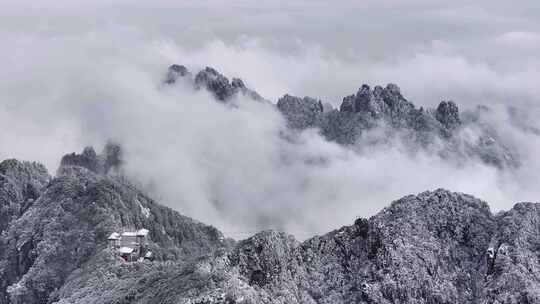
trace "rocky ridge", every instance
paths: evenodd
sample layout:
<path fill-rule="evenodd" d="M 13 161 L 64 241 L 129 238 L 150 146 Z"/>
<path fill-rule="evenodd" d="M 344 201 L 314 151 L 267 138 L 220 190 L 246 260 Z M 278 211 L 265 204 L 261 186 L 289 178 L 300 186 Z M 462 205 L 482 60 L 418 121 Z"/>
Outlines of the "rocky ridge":
<path fill-rule="evenodd" d="M 0 303 L 49 303 L 54 301 L 56 291 L 64 285 L 68 276 L 93 259 L 103 257 L 98 253 L 107 251 L 106 238 L 113 231 L 119 231 L 123 228 L 145 228 L 150 230 L 151 238 L 150 248 L 158 261 L 169 261 L 193 259 L 227 246 L 228 242 L 218 230 L 181 215 L 156 203 L 121 176 L 105 170 L 96 170 L 93 148 L 86 148 L 82 154 L 70 154 L 65 156 L 55 178 L 51 178 L 42 165 L 14 160 L 7 160 L 0 163 L 0 181 L 7 181 L 0 185 L 0 202 L 4 202 L 3 216 L 7 205 L 9 216 L 0 237 Z M 114 263 L 114 255 L 109 254 L 106 261 Z"/>
<path fill-rule="evenodd" d="M 399 303 L 540 303 L 540 204 L 519 202 L 509 211 L 493 214 L 486 203 L 471 196 L 441 189 L 403 197 L 369 219 L 358 218 L 354 224 L 302 242 L 283 232 L 264 231 L 242 241 L 227 240 L 216 228 L 197 222 L 155 202 L 122 175 L 122 148 L 110 142 L 99 155 L 92 147 L 64 156 L 54 178 L 41 164 L 7 159 L 0 163 L 0 304 L 31 303 Z M 519 155 L 503 143 L 494 127 L 484 118 L 491 109 L 484 107 L 462 113 L 452 101 L 443 101 L 434 109 L 418 108 L 404 97 L 396 85 L 390 84 L 385 87 L 364 85 L 354 94 L 344 98 L 339 109 L 332 109 L 315 98 L 284 95 L 276 104 L 288 125 L 288 140 L 308 128 L 315 128 L 327 139 L 355 149 L 361 148 L 370 130 L 383 129 L 383 136 L 374 139 L 376 144 L 384 144 L 397 138 L 413 151 L 432 151 L 446 158 L 476 158 L 502 169 L 519 166 Z M 259 102 L 268 102 L 239 79 L 230 80 L 212 68 L 206 68 L 193 76 L 184 66 L 172 65 L 164 81 L 168 86 L 183 81 L 197 90 L 208 90 L 220 103 L 231 104 L 240 95 Z M 149 229 L 150 247 L 156 258 L 152 261 L 125 263 L 107 245 L 106 236 L 125 227 Z M 464 138 L 462 133 L 472 129 L 479 135 L 472 140 Z M 537 137 L 538 131 L 523 123 L 522 128 Z M 510 116 L 521 123 L 518 112 Z"/>
<path fill-rule="evenodd" d="M 509 211 L 493 215 L 486 203 L 471 196 L 439 189 L 401 198 L 369 219 L 359 218 L 354 224 L 301 242 L 283 232 L 265 231 L 238 242 L 225 239 L 219 231 L 160 206 L 112 171 L 97 173 L 81 165 L 94 163 L 63 164 L 53 179 L 37 164 L 8 160 L 0 163 L 2 179 L 9 179 L 18 193 L 0 192 L 0 200 L 23 205 L 24 200 L 13 201 L 13 197 L 22 197 L 26 185 L 33 184 L 37 192 L 29 192 L 35 199 L 29 207 L 12 216 L 0 238 L 0 303 L 309 303 L 537 303 L 540 298 L 540 204 L 518 203 Z M 106 246 L 106 235 L 122 227 L 147 227 L 150 231 L 151 247 L 157 258 L 154 262 L 125 263 Z"/>
<path fill-rule="evenodd" d="M 227 102 L 239 94 L 241 94 L 256 101 L 267 101 L 256 92 L 250 89 L 245 85 L 242 79 L 238 78 L 233 78 L 231 81 L 226 77 L 213 68 L 207 67 L 197 73 L 195 76 L 183 65 L 173 64 L 168 69 L 168 71 L 164 81 L 167 84 L 171 85 L 179 81 L 184 81 L 188 83 L 198 90 L 205 89 L 211 93 L 219 102 Z"/>
<path fill-rule="evenodd" d="M 373 89 L 367 85 L 363 85 L 356 94 L 346 96 L 338 109 L 324 110 L 321 102 L 309 97 L 300 98 L 286 95 L 278 100 L 277 107 L 287 120 L 288 125 L 291 129 L 301 131 L 308 128 L 317 128 L 326 139 L 356 149 L 362 149 L 366 139 L 368 145 L 391 144 L 398 140 L 410 153 L 420 151 L 437 154 L 447 160 L 454 160 L 458 162 L 472 158 L 476 158 L 488 164 L 501 168 L 514 168 L 519 166 L 519 156 L 516 151 L 503 143 L 495 128 L 485 121 L 479 123 L 483 114 L 481 110 L 467 111 L 464 115 L 460 114 L 458 107 L 453 101 L 443 101 L 434 109 L 417 108 L 414 104 L 404 98 L 398 86 L 394 84 L 390 84 L 385 87 L 377 86 Z M 463 135 L 467 131 L 478 135 L 471 139 Z M 384 131 L 369 133 L 373 130 Z M 468 119 L 475 116 L 477 120 Z"/>
<path fill-rule="evenodd" d="M 406 152 L 414 153 L 421 151 L 437 155 L 445 159 L 461 163 L 471 159 L 476 159 L 499 168 L 514 168 L 520 166 L 520 157 L 518 149 L 507 144 L 499 135 L 496 128 L 485 118 L 490 112 L 489 108 L 481 107 L 461 113 L 456 103 L 452 101 L 442 101 L 434 110 L 417 107 L 403 96 L 399 87 L 395 84 L 371 87 L 364 83 L 356 93 L 343 98 L 339 110 L 323 105 L 323 101 L 310 97 L 298 97 L 286 94 L 277 101 L 276 108 L 283 115 L 292 134 L 311 128 L 318 129 L 320 134 L 329 140 L 351 148 L 361 150 L 366 145 L 390 145 L 397 142 L 404 147 Z M 257 101 L 267 101 L 256 92 L 247 88 L 242 80 L 235 78 L 231 80 L 208 66 L 193 76 L 185 66 L 175 64 L 170 66 L 165 80 L 166 84 L 172 85 L 181 80 L 186 81 L 197 89 L 204 89 L 210 92 L 218 101 L 228 103 L 239 94 Z M 508 109 L 510 115 L 517 116 L 515 109 Z M 370 132 L 375 130 L 383 132 Z"/>

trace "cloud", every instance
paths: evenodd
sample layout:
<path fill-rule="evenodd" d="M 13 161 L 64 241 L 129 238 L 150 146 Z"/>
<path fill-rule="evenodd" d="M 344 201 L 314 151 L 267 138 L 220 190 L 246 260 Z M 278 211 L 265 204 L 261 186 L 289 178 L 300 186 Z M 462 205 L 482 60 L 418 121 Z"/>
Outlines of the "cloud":
<path fill-rule="evenodd" d="M 501 35 L 495 38 L 495 42 L 501 45 L 501 46 L 520 49 L 520 48 L 533 49 L 538 49 L 540 46 L 540 35 L 539 33 L 523 31 L 511 31 L 513 32 L 508 32 Z"/>
<path fill-rule="evenodd" d="M 181 212 L 217 226 L 238 239 L 264 228 L 283 229 L 303 238 L 352 222 L 356 216 L 369 216 L 400 196 L 440 187 L 470 193 L 488 201 L 495 210 L 508 208 L 518 200 L 537 200 L 536 182 L 540 164 L 535 156 L 540 146 L 537 138 L 515 126 L 501 109 L 510 104 L 528 113 L 527 123 L 538 126 L 534 118 L 538 111 L 540 67 L 533 28 L 536 20 L 520 10 L 506 14 L 505 3 L 459 1 L 451 4 L 441 1 L 353 1 L 329 4 L 323 1 L 283 2 L 267 1 L 256 5 L 243 0 L 221 8 L 222 1 L 162 1 L 140 4 L 128 0 L 119 2 L 79 3 L 67 5 L 45 1 L 8 5 L 0 14 L 4 23 L 0 35 L 0 132 L 0 159 L 11 157 L 41 161 L 54 173 L 62 154 L 90 145 L 100 147 L 109 137 L 120 142 L 126 150 L 127 172 L 163 202 Z M 454 99 L 463 109 L 486 103 L 495 109 L 490 119 L 507 142 L 518 149 L 528 165 L 515 172 L 502 172 L 473 160 L 459 167 L 428 152 L 410 156 L 397 143 L 356 153 L 321 138 L 314 129 L 305 132 L 293 143 L 281 137 L 285 122 L 272 106 L 238 99 L 239 108 L 230 108 L 214 101 L 208 93 L 185 86 L 164 87 L 161 82 L 170 63 L 186 64 L 193 72 L 209 64 L 230 77 L 242 77 L 248 85 L 275 102 L 282 94 L 309 95 L 339 105 L 343 96 L 354 93 L 362 83 L 376 84 L 399 83 L 405 96 L 419 105 L 433 106 L 443 99 Z M 464 31 L 458 16 L 465 16 L 474 29 Z M 535 5 L 535 1 L 523 3 L 524 7 Z M 209 6 L 221 7 L 210 12 Z"/>

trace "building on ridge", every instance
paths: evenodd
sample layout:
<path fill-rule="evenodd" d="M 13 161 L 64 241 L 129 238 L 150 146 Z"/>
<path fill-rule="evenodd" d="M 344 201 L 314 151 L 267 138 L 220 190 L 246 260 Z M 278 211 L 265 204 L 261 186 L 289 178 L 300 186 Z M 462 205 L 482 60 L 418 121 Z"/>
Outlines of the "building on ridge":
<path fill-rule="evenodd" d="M 146 260 L 153 260 L 153 253 L 148 250 L 149 239 L 149 230 L 143 228 L 135 231 L 123 231 L 122 233 L 114 232 L 108 237 L 109 247 L 115 250 L 126 262 L 130 262 Z"/>

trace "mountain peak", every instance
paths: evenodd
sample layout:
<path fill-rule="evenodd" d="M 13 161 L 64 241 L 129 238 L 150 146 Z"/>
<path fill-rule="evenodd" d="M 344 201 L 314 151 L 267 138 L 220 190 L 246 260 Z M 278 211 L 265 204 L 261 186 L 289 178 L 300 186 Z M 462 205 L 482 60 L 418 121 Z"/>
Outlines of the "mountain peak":
<path fill-rule="evenodd" d="M 539 298 L 537 274 L 540 268 L 537 245 L 539 241 L 540 204 L 518 203 L 509 211 L 494 216 L 486 203 L 469 195 L 441 189 L 403 197 L 369 219 L 357 219 L 352 225 L 300 242 L 283 232 L 264 231 L 240 242 L 226 241 L 218 230 L 183 216 L 168 208 L 160 206 L 134 187 L 111 175 L 97 175 L 86 168 L 88 160 L 103 157 L 88 147 L 63 168 L 78 173 L 61 175 L 47 182 L 46 188 L 28 209 L 10 215 L 7 227 L 0 235 L 0 299 L 6 303 L 103 303 L 128 301 L 142 303 L 259 303 L 356 303 L 413 303 L 420 298 L 435 303 L 503 303 L 505 299 L 533 303 Z M 107 236 L 126 227 L 145 228 L 149 230 L 149 248 L 155 255 L 155 261 L 126 263 L 107 247 Z M 9 160 L 0 163 L 0 202 L 8 200 L 12 183 L 1 182 L 19 176 L 38 181 L 42 173 L 38 165 Z M 306 102 L 320 110 L 319 103 L 309 98 L 300 98 L 287 95 L 284 99 L 294 104 Z"/>
<path fill-rule="evenodd" d="M 106 174 L 112 171 L 118 171 L 122 164 L 122 148 L 117 144 L 109 141 L 105 146 L 101 154 L 98 155 L 95 151 L 93 147 L 85 147 L 81 154 L 73 153 L 67 154 L 62 157 L 60 167 L 72 166 L 77 166 L 85 168 L 95 173 Z"/>
<path fill-rule="evenodd" d="M 84 275 L 93 275 L 92 271 L 83 267 L 105 271 L 114 267 L 127 267 L 114 252 L 107 248 L 107 237 L 113 232 L 128 228 L 149 229 L 149 247 L 157 261 L 185 261 L 212 254 L 227 245 L 221 233 L 215 228 L 181 215 L 169 208 L 160 206 L 131 184 L 115 175 L 101 175 L 109 162 L 114 168 L 115 145 L 109 144 L 100 156 L 91 148 L 85 148 L 81 154 L 68 154 L 59 170 L 63 173 L 52 179 L 48 179 L 43 186 L 47 191 L 39 191 L 35 200 L 25 208 L 11 208 L 7 214 L 5 202 L 12 206 L 20 203 L 19 183 L 14 183 L 12 176 L 22 176 L 28 180 L 41 180 L 43 173 L 39 170 L 31 170 L 37 165 L 11 160 L 0 162 L 0 303 L 28 303 L 41 304 L 54 302 L 59 288 L 63 286 L 70 275 L 78 275 L 80 269 L 85 269 Z M 93 171 L 97 162 L 98 172 Z"/>
<path fill-rule="evenodd" d="M 248 88 L 242 79 L 238 78 L 232 78 L 231 82 L 229 79 L 214 68 L 208 66 L 198 72 L 194 78 L 185 66 L 177 64 L 173 64 L 169 68 L 165 79 L 165 83 L 171 85 L 177 82 L 178 78 L 186 78 L 196 90 L 204 89 L 211 93 L 219 102 L 227 102 L 239 94 L 240 94 L 256 101 L 267 101 L 256 92 Z"/>
<path fill-rule="evenodd" d="M 182 65 L 174 64 L 170 66 L 169 66 L 165 81 L 165 83 L 170 84 L 171 84 L 175 83 L 178 78 L 182 77 L 191 76 L 191 74 L 188 69 L 184 66 Z"/>
<path fill-rule="evenodd" d="M 289 127 L 296 129 L 304 129 L 318 126 L 323 113 L 323 106 L 321 101 L 307 96 L 302 98 L 286 94 L 278 100 L 277 107 L 285 117 Z"/>
<path fill-rule="evenodd" d="M 435 116 L 437 120 L 443 124 L 446 128 L 450 129 L 454 129 L 458 128 L 461 124 L 461 119 L 460 119 L 458 106 L 452 101 L 442 101 L 439 105 L 435 111 Z"/>

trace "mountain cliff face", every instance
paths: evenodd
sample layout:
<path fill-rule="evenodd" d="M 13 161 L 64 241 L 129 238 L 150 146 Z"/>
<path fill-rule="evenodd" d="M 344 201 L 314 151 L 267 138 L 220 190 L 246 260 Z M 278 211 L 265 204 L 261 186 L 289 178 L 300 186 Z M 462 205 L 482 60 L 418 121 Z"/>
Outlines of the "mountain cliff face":
<path fill-rule="evenodd" d="M 518 203 L 509 211 L 493 214 L 486 203 L 471 196 L 441 189 L 403 197 L 369 219 L 359 218 L 351 225 L 301 242 L 283 232 L 263 231 L 247 239 L 238 241 L 227 239 L 216 228 L 197 222 L 155 202 L 122 175 L 123 155 L 119 145 L 109 142 L 100 154 L 90 147 L 78 153 L 64 155 L 57 173 L 52 177 L 43 166 L 37 163 L 6 160 L 0 163 L 0 304 L 83 303 L 372 303 L 540 303 L 540 204 Z M 404 97 L 396 85 L 390 84 L 385 87 L 364 85 L 354 94 L 344 98 L 339 109 L 333 109 L 315 98 L 285 95 L 275 104 L 289 126 L 284 137 L 292 141 L 299 132 L 314 127 L 328 140 L 360 150 L 363 145 L 386 144 L 395 140 L 401 141 L 409 152 L 426 151 L 448 159 L 475 158 L 502 169 L 519 166 L 519 154 L 503 144 L 494 128 L 485 117 L 490 110 L 484 107 L 461 113 L 454 102 L 444 100 L 434 109 L 418 108 Z M 183 81 L 196 90 L 207 90 L 219 102 L 235 107 L 234 99 L 240 96 L 259 102 L 269 102 L 238 79 L 230 80 L 212 68 L 206 68 L 194 75 L 181 65 L 171 65 L 164 81 L 168 86 Z M 125 262 L 106 242 L 110 233 L 127 229 L 149 229 L 149 248 L 154 255 L 153 261 Z M 382 130 L 381 135 L 365 139 L 371 130 Z M 536 137 L 539 131 L 518 125 Z M 516 123 L 520 121 L 518 113 L 512 113 Z M 471 132 L 477 135 L 472 138 L 462 135 Z"/>
<path fill-rule="evenodd" d="M 453 101 L 442 101 L 436 109 L 419 108 L 403 97 L 398 85 L 390 84 L 385 87 L 377 86 L 372 90 L 368 85 L 363 85 L 356 94 L 345 97 L 339 109 L 324 110 L 321 102 L 309 97 L 300 98 L 286 95 L 277 102 L 277 107 L 287 120 L 289 127 L 300 131 L 309 128 L 318 128 L 321 134 L 328 140 L 352 147 L 361 149 L 366 135 L 370 130 L 383 129 L 379 136 L 369 136 L 369 144 L 383 144 L 398 140 L 411 152 L 421 151 L 437 154 L 446 159 L 460 161 L 470 158 L 477 158 L 486 163 L 501 168 L 519 166 L 518 154 L 504 144 L 497 134 L 496 130 L 486 123 L 479 123 L 482 111 L 476 110 L 461 116 L 458 107 Z M 476 135 L 471 138 L 463 135 L 467 131 Z M 476 120 L 468 118 L 476 116 Z"/>
<path fill-rule="evenodd" d="M 107 247 L 107 236 L 114 231 L 120 231 L 124 227 L 149 229 L 151 236 L 151 249 L 158 261 L 165 261 L 192 258 L 208 254 L 226 245 L 223 235 L 213 227 L 202 224 L 157 204 L 118 175 L 105 175 L 103 171 L 97 173 L 93 162 L 86 161 L 91 149 L 87 148 L 81 155 L 72 154 L 65 157 L 56 177 L 51 179 L 42 165 L 11 160 L 0 163 L 2 187 L 0 193 L 3 222 L 5 213 L 7 219 L 0 237 L 0 303 L 48 303 L 54 300 L 54 294 L 65 282 L 68 276 Z M 100 157 L 106 159 L 107 148 Z"/>
<path fill-rule="evenodd" d="M 540 270 L 539 266 L 540 260 L 540 204 L 524 203 L 515 204 L 513 209 L 499 215 L 495 235 L 491 238 L 488 257 L 487 270 L 485 303 L 540 303 Z"/>
<path fill-rule="evenodd" d="M 282 232 L 265 231 L 238 242 L 225 239 L 218 230 L 185 217 L 154 202 L 116 172 L 95 171 L 94 161 L 73 162 L 91 154 L 87 148 L 82 154 L 69 154 L 53 179 L 39 164 L 9 160 L 0 163 L 2 187 L 0 194 L 4 214 L 10 214 L 0 237 L 0 303 L 296 303 L 538 303 L 540 299 L 540 204 L 518 203 L 509 211 L 493 215 L 486 203 L 471 196 L 441 189 L 401 198 L 369 219 L 358 218 L 354 224 L 301 242 Z M 124 227 L 150 229 L 151 249 L 156 255 L 155 261 L 126 263 L 107 244 L 107 235 Z M 106 159 L 107 150 L 96 159 Z"/>
<path fill-rule="evenodd" d="M 457 104 L 452 101 L 443 101 L 434 109 L 419 108 L 403 96 L 399 87 L 394 84 L 389 84 L 385 87 L 377 86 L 373 88 L 365 84 L 354 94 L 344 97 L 338 110 L 324 105 L 321 100 L 307 96 L 302 98 L 286 94 L 278 100 L 276 106 L 285 119 L 292 133 L 315 127 L 325 139 L 353 148 L 361 150 L 365 145 L 383 145 L 399 142 L 407 152 L 414 153 L 420 151 L 435 154 L 445 159 L 460 163 L 470 159 L 476 159 L 499 168 L 514 168 L 520 166 L 520 157 L 517 148 L 507 145 L 498 134 L 497 129 L 485 118 L 490 112 L 490 108 L 482 107 L 460 113 Z M 258 101 L 267 101 L 256 92 L 246 87 L 241 79 L 235 78 L 231 81 L 213 68 L 207 67 L 193 76 L 185 66 L 175 64 L 169 67 L 165 83 L 171 85 L 179 81 L 187 82 L 195 88 L 208 90 L 219 102 L 230 103 L 239 95 Z M 515 109 L 508 109 L 508 116 L 517 117 Z M 382 132 L 369 132 L 373 130 L 382 130 Z"/>
<path fill-rule="evenodd" d="M 6 160 L 0 163 L 0 234 L 8 227 L 11 222 L 17 218 L 30 207 L 37 198 L 41 195 L 41 191 L 51 178 L 44 166 L 37 163 L 25 162 L 21 162 L 13 160 Z"/>
<path fill-rule="evenodd" d="M 256 92 L 246 87 L 243 81 L 238 78 L 233 78 L 231 81 L 213 68 L 208 67 L 198 72 L 195 76 L 183 65 L 174 64 L 169 67 L 164 83 L 171 85 L 181 80 L 187 82 L 198 90 L 205 89 L 211 93 L 219 102 L 227 102 L 239 94 L 242 94 L 247 97 L 256 101 L 266 101 Z"/>

